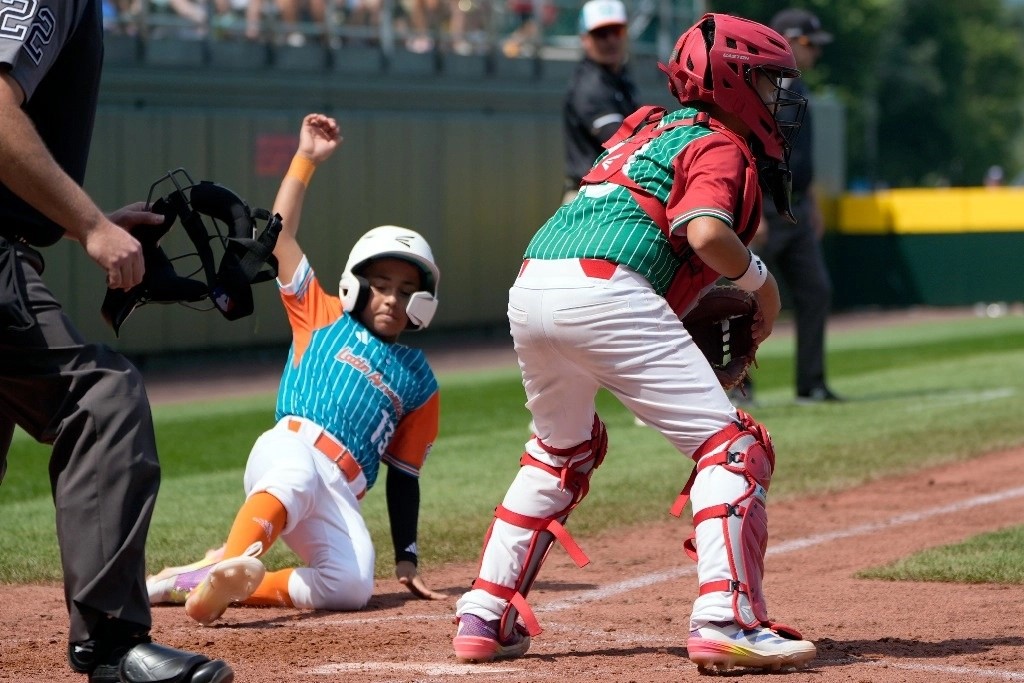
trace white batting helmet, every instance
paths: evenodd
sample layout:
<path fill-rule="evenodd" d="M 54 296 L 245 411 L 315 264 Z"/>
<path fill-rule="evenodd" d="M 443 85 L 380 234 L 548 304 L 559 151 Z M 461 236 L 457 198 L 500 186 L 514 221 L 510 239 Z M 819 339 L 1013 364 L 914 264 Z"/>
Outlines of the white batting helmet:
<path fill-rule="evenodd" d="M 384 225 L 371 229 L 356 242 L 350 253 L 339 283 L 339 291 L 345 311 L 357 313 L 368 303 L 370 293 L 369 284 L 359 273 L 369 261 L 381 258 L 398 258 L 409 262 L 418 267 L 422 274 L 422 290 L 412 294 L 406 307 L 406 312 L 409 319 L 408 329 L 423 329 L 429 326 L 438 306 L 437 291 L 440 274 L 429 245 L 425 239 L 414 230 L 392 225 Z"/>

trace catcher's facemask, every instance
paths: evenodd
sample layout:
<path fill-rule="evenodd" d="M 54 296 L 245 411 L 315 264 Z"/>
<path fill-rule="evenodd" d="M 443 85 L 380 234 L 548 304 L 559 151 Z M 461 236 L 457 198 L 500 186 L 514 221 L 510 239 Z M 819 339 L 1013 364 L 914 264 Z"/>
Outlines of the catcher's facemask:
<path fill-rule="evenodd" d="M 108 289 L 100 311 L 117 336 L 122 324 L 137 307 L 149 303 L 196 303 L 208 299 L 227 320 L 235 320 L 251 314 L 254 310 L 251 284 L 273 279 L 277 274 L 277 262 L 272 252 L 281 228 L 281 217 L 264 209 L 252 208 L 232 191 L 211 181 L 194 182 L 185 170 L 180 168 L 166 174 L 152 185 L 147 200 L 147 209 L 166 218 L 159 226 L 138 226 L 131 231 L 142 245 L 146 271 L 141 283 L 127 291 Z M 196 251 L 173 259 L 198 256 L 201 266 L 187 276 L 180 276 L 159 244 L 178 218 Z M 169 180 L 176 189 L 152 202 L 157 186 Z M 212 242 L 220 244 L 220 264 L 216 264 Z M 258 228 L 257 220 L 266 222 L 261 232 Z M 210 230 L 204 216 L 213 219 Z M 203 281 L 190 277 L 202 273 Z M 180 175 L 188 182 L 182 184 Z"/>

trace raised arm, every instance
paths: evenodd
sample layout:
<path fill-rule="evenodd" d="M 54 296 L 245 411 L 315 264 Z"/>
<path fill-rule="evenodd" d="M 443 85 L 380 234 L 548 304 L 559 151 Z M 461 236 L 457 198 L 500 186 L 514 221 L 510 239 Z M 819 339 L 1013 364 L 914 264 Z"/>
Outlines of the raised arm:
<path fill-rule="evenodd" d="M 291 280 L 303 257 L 303 253 L 297 241 L 297 233 L 301 218 L 302 207 L 309 182 L 317 166 L 330 157 L 343 140 L 336 120 L 323 114 L 312 113 L 305 116 L 301 124 L 299 145 L 288 171 L 282 181 L 273 206 L 273 212 L 282 215 L 283 226 L 273 253 L 278 261 L 278 277 L 281 282 L 287 282 Z"/>

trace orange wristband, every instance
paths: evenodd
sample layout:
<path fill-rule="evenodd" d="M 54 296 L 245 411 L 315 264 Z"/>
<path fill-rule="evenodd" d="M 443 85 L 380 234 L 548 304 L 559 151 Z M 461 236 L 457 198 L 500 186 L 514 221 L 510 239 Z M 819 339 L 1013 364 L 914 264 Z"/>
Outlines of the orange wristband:
<path fill-rule="evenodd" d="M 309 159 L 300 155 L 296 154 L 293 158 L 285 177 L 290 177 L 295 179 L 302 183 L 304 187 L 308 187 L 310 181 L 316 169 L 316 165 Z"/>

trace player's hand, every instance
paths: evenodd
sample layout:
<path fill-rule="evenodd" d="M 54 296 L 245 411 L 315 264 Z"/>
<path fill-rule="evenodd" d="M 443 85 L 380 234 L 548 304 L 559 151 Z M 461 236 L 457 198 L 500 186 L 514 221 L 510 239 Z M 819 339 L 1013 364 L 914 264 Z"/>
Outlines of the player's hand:
<path fill-rule="evenodd" d="M 304 117 L 300 132 L 300 140 L 297 153 L 309 159 L 314 163 L 318 164 L 330 157 L 343 140 L 340 134 L 340 128 L 335 119 L 322 114 L 312 113 Z"/>
<path fill-rule="evenodd" d="M 395 571 L 399 582 L 408 588 L 410 592 L 420 599 L 435 600 L 445 599 L 447 595 L 429 589 L 418 574 L 416 565 L 409 561 L 404 560 L 397 563 Z"/>

